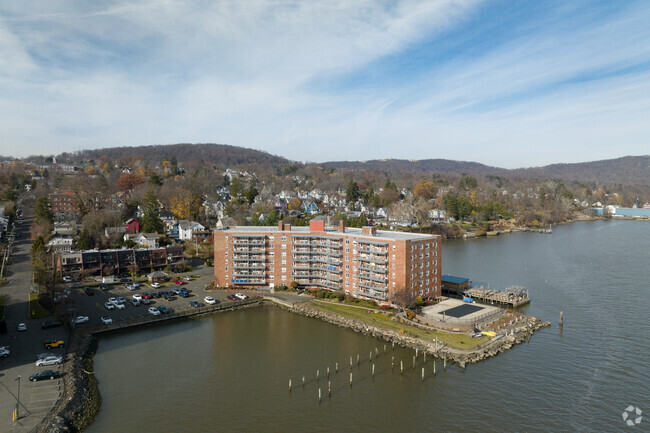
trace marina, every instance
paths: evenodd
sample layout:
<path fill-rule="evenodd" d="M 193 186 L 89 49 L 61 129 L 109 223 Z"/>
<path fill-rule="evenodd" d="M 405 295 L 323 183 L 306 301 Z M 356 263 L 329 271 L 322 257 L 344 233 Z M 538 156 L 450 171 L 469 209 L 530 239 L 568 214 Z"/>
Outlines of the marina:
<path fill-rule="evenodd" d="M 530 297 L 527 288 L 516 286 L 512 286 L 502 290 L 489 289 L 489 284 L 479 283 L 475 283 L 467 278 L 447 275 L 442 275 L 442 292 L 444 296 L 456 297 L 468 302 L 476 301 L 491 305 L 504 305 L 516 308 L 530 303 Z"/>

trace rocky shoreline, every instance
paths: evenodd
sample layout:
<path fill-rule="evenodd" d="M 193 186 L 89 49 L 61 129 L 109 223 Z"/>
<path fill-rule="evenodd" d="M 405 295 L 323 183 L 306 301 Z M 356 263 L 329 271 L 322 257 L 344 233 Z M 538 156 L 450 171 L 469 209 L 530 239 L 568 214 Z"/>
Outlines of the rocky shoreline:
<path fill-rule="evenodd" d="M 313 307 L 308 303 L 301 303 L 293 306 L 289 311 L 308 317 L 317 318 L 325 322 L 350 329 L 356 332 L 385 340 L 406 347 L 418 350 L 441 359 L 445 359 L 456 363 L 461 367 L 487 359 L 507 350 L 518 344 L 528 341 L 535 331 L 550 326 L 550 322 L 545 322 L 535 317 L 527 316 L 514 327 L 504 330 L 500 337 L 495 338 L 485 343 L 480 348 L 469 350 L 460 350 L 434 344 L 435 342 L 405 335 L 395 331 L 382 328 L 375 326 L 329 312 L 322 311 Z"/>

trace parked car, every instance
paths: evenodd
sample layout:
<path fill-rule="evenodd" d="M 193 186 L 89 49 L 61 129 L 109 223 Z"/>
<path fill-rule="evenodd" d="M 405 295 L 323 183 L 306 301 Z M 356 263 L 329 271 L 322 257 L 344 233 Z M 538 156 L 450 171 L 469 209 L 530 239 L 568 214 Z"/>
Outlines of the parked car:
<path fill-rule="evenodd" d="M 111 324 L 113 321 L 111 317 L 107 316 L 102 316 L 101 319 L 102 323 L 105 324 Z"/>
<path fill-rule="evenodd" d="M 41 324 L 42 329 L 48 329 L 58 327 L 62 326 L 61 325 L 61 323 L 57 320 L 49 320 L 51 321 L 46 321 Z"/>
<path fill-rule="evenodd" d="M 77 316 L 76 318 L 72 320 L 72 323 L 75 324 L 79 324 L 84 323 L 89 321 L 89 317 L 87 316 Z"/>
<path fill-rule="evenodd" d="M 182 278 L 184 279 L 183 280 L 187 281 L 191 281 L 194 279 L 190 276 L 186 276 Z"/>
<path fill-rule="evenodd" d="M 152 295 L 149 293 L 146 292 L 142 293 L 141 297 L 143 298 L 141 299 L 152 299 Z"/>
<path fill-rule="evenodd" d="M 53 365 L 58 364 L 62 364 L 63 362 L 63 357 L 60 355 L 50 355 L 48 356 L 43 358 L 37 359 L 36 364 L 35 362 L 36 367 L 43 366 Z"/>
<path fill-rule="evenodd" d="M 227 295 L 227 298 L 230 300 L 236 301 L 238 298 L 233 295 Z"/>
<path fill-rule="evenodd" d="M 204 301 L 206 304 L 213 305 L 217 303 L 217 302 L 214 298 L 210 296 L 206 296 L 204 299 Z"/>
<path fill-rule="evenodd" d="M 140 305 L 140 301 L 136 299 L 129 299 L 129 300 L 134 307 L 136 307 Z"/>
<path fill-rule="evenodd" d="M 94 291 L 89 287 L 84 287 L 83 292 L 88 296 L 94 296 Z"/>
<path fill-rule="evenodd" d="M 157 307 L 160 313 L 165 314 L 169 313 L 170 311 L 166 306 L 162 305 Z"/>
<path fill-rule="evenodd" d="M 185 282 L 180 280 L 177 280 L 176 279 L 175 284 L 182 285 L 186 284 Z"/>
<path fill-rule="evenodd" d="M 0 346 L 0 357 L 5 358 L 3 357 L 7 357 L 10 353 L 10 352 L 9 348 L 4 346 Z"/>
<path fill-rule="evenodd" d="M 152 303 L 152 300 L 150 299 L 144 299 L 144 298 L 139 302 L 144 305 L 148 305 Z"/>
<path fill-rule="evenodd" d="M 118 302 L 117 302 L 114 304 L 117 309 L 124 309 L 125 307 L 124 303 Z"/>
<path fill-rule="evenodd" d="M 45 348 L 48 349 L 63 347 L 64 347 L 64 342 L 65 341 L 56 339 L 54 340 L 50 340 L 45 342 L 44 345 Z"/>
<path fill-rule="evenodd" d="M 108 302 L 113 303 L 113 304 L 118 303 L 117 298 L 115 297 L 110 297 L 109 299 L 108 297 Z"/>
<path fill-rule="evenodd" d="M 158 308 L 154 307 L 149 307 L 148 310 L 149 314 L 153 315 L 154 316 L 160 315 L 161 313 Z"/>
<path fill-rule="evenodd" d="M 44 371 L 34 374 L 29 377 L 29 380 L 34 382 L 44 380 L 49 380 L 54 379 L 59 377 L 59 373 L 55 371 L 51 370 L 44 370 Z"/>
<path fill-rule="evenodd" d="M 117 298 L 117 302 L 121 304 L 123 304 L 127 301 L 126 300 L 124 297 L 120 296 L 118 297 Z"/>
<path fill-rule="evenodd" d="M 138 301 L 140 301 L 142 299 L 142 295 L 138 293 L 132 295 L 132 298 Z"/>
<path fill-rule="evenodd" d="M 99 287 L 100 287 L 101 290 L 105 291 L 110 289 L 110 286 L 109 285 L 105 283 L 101 283 Z"/>
<path fill-rule="evenodd" d="M 68 283 L 72 283 L 73 280 L 72 279 L 70 276 L 64 276 L 63 278 L 63 282 Z"/>
<path fill-rule="evenodd" d="M 195 308 L 199 308 L 201 306 L 200 303 L 195 300 L 193 300 L 189 302 L 189 305 Z"/>
<path fill-rule="evenodd" d="M 109 301 L 104 303 L 104 307 L 108 310 L 114 310 L 115 308 L 115 304 Z"/>
<path fill-rule="evenodd" d="M 186 298 L 190 296 L 189 293 L 190 292 L 184 291 L 180 291 L 178 294 L 179 297 Z"/>
<path fill-rule="evenodd" d="M 22 322 L 17 325 L 17 329 L 19 332 L 26 331 L 27 331 L 27 327 L 26 323 L 22 323 Z"/>
<path fill-rule="evenodd" d="M 155 283 L 151 283 L 151 287 L 156 289 L 161 287 L 160 283 L 154 282 Z"/>
<path fill-rule="evenodd" d="M 175 299 L 175 297 L 173 295 L 167 294 L 163 297 L 168 301 L 174 301 Z"/>
<path fill-rule="evenodd" d="M 248 299 L 248 296 L 241 293 L 237 293 L 234 295 L 237 299 L 241 300 L 245 300 Z"/>

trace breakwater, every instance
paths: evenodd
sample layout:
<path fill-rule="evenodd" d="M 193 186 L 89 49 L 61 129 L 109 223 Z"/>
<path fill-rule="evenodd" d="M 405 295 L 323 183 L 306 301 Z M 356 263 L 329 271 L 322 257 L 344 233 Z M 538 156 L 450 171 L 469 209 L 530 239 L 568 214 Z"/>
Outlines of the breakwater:
<path fill-rule="evenodd" d="M 475 363 L 494 356 L 528 340 L 539 329 L 550 326 L 550 322 L 545 322 L 535 317 L 525 316 L 515 326 L 505 329 L 494 338 L 475 349 L 467 350 L 453 349 L 435 341 L 428 341 L 391 330 L 375 326 L 330 312 L 323 311 L 313 307 L 308 303 L 300 303 L 294 305 L 289 311 L 309 317 L 316 318 L 328 323 L 347 328 L 359 333 L 371 336 L 406 347 L 425 352 L 433 356 L 455 362 L 463 368 L 469 363 Z"/>

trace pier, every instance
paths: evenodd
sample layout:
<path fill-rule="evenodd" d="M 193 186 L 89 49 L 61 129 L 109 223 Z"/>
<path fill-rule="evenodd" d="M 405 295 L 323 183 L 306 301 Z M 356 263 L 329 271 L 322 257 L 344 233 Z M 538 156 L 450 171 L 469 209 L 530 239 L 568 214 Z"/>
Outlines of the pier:
<path fill-rule="evenodd" d="M 490 304 L 496 304 L 509 305 L 515 308 L 530 303 L 530 298 L 526 289 L 518 287 L 513 287 L 502 290 L 494 290 L 479 288 L 470 288 L 464 292 L 465 296 L 470 297 L 477 301 Z"/>

